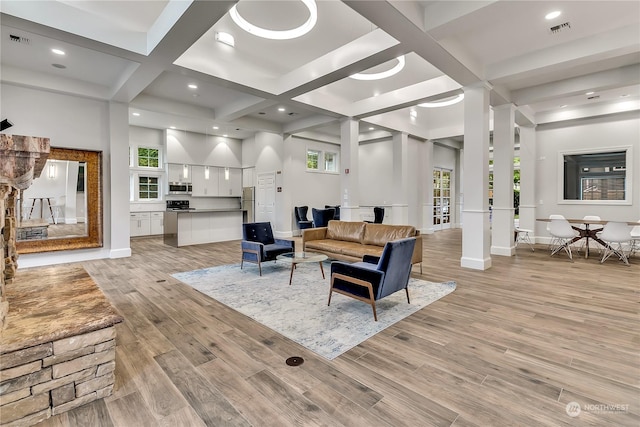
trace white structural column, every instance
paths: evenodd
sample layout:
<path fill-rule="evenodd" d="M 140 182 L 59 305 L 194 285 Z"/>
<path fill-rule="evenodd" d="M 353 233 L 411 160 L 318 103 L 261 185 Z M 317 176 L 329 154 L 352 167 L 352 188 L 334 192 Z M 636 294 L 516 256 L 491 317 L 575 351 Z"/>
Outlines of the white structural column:
<path fill-rule="evenodd" d="M 515 254 L 514 230 L 513 181 L 514 159 L 515 124 L 515 113 L 516 109 L 513 103 L 494 107 L 493 157 L 493 200 L 491 254 L 506 256 L 511 256 Z"/>
<path fill-rule="evenodd" d="M 129 145 L 123 141 L 129 141 L 129 113 L 127 104 L 115 102 L 109 102 L 109 135 L 110 153 L 102 159 L 109 167 L 108 179 L 102 178 L 103 194 L 109 194 L 108 200 L 104 201 L 104 205 L 109 209 L 110 215 L 105 218 L 104 230 L 110 230 L 109 240 L 110 248 L 109 258 L 131 257 L 129 221 L 120 221 L 124 213 L 129 212 L 129 192 L 121 190 L 129 187 L 129 178 L 128 173 L 122 173 L 122 166 L 129 163 Z"/>
<path fill-rule="evenodd" d="M 488 201 L 489 145 L 489 105 L 491 86 L 485 82 L 481 82 L 475 85 L 465 87 L 464 126 L 464 165 L 463 188 L 464 195 L 463 208 L 463 229 L 461 266 L 474 269 L 483 270 L 491 267 L 490 246 L 490 231 Z"/>
<path fill-rule="evenodd" d="M 293 236 L 293 232 L 297 227 L 295 220 L 295 216 L 293 212 L 292 188 L 294 187 L 293 182 L 295 178 L 291 172 L 293 170 L 294 144 L 293 137 L 285 133 L 283 141 L 283 161 L 280 177 L 276 171 L 276 198 L 278 201 L 278 213 L 281 217 L 283 227 L 281 232 L 288 236 Z M 279 192 L 278 185 L 281 187 Z"/>
<path fill-rule="evenodd" d="M 433 211 L 434 207 L 433 200 L 433 192 L 434 146 L 433 142 L 429 140 L 422 145 L 422 153 L 421 157 L 423 166 L 420 170 L 418 175 L 422 183 L 423 192 L 422 215 L 422 221 L 421 234 L 431 234 L 434 232 L 433 221 Z"/>
<path fill-rule="evenodd" d="M 462 182 L 463 184 L 464 168 L 463 157 L 464 153 L 462 149 L 456 151 L 455 164 L 455 179 L 454 181 L 452 202 L 454 205 L 452 209 L 453 213 L 452 222 L 452 227 L 456 228 L 460 228 L 463 226 L 462 221 L 463 197 Z"/>
<path fill-rule="evenodd" d="M 523 229 L 533 230 L 534 231 L 530 236 L 535 243 L 536 217 L 536 208 L 537 208 L 535 183 L 536 181 L 536 137 L 535 126 L 521 126 L 519 136 L 520 148 L 519 152 L 520 158 L 520 194 L 519 217 L 519 227 Z"/>
<path fill-rule="evenodd" d="M 341 139 L 341 205 L 340 214 L 341 220 L 350 221 L 361 221 L 359 210 L 359 124 L 357 120 L 349 119 L 345 119 L 340 123 Z"/>
<path fill-rule="evenodd" d="M 393 190 L 391 224 L 408 224 L 408 204 L 409 194 L 408 171 L 408 134 L 401 132 L 394 132 L 392 137 L 393 149 Z"/>

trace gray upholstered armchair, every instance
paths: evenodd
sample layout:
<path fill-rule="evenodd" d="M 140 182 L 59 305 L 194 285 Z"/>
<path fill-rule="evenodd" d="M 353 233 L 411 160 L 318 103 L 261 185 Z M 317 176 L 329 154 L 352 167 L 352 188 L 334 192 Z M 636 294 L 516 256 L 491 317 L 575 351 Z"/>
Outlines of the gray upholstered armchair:
<path fill-rule="evenodd" d="M 259 264 L 259 273 L 261 276 L 261 263 L 265 261 L 275 260 L 278 255 L 290 252 L 295 252 L 295 242 L 290 240 L 274 239 L 271 224 L 268 222 L 261 222 L 257 223 L 247 223 L 243 224 L 243 239 L 241 242 L 242 255 L 241 270 L 245 261 Z"/>
<path fill-rule="evenodd" d="M 407 292 L 407 302 L 410 303 L 408 288 L 408 283 L 412 265 L 411 261 L 416 239 L 408 238 L 387 242 L 380 257 L 365 255 L 363 261 L 350 264 L 336 261 L 331 264 L 331 285 L 328 303 L 330 305 L 332 293 L 337 292 L 367 303 L 371 305 L 375 322 L 377 318 L 375 301 L 403 289 Z"/>

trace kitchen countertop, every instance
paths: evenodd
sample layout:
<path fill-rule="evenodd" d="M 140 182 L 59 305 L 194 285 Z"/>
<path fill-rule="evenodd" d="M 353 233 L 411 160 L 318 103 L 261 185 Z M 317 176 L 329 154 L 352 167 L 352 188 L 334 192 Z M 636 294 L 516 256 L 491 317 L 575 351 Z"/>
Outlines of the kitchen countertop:
<path fill-rule="evenodd" d="M 217 209 L 200 209 L 178 210 L 166 210 L 167 213 L 200 213 L 221 212 L 242 212 L 243 210 L 244 209 L 236 208 L 219 208 Z"/>

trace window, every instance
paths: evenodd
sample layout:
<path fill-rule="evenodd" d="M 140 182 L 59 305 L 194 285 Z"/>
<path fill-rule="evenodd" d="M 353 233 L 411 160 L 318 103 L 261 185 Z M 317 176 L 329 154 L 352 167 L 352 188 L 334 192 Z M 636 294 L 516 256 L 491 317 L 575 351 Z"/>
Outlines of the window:
<path fill-rule="evenodd" d="M 586 202 L 602 204 L 631 204 L 631 165 L 628 160 L 631 156 L 631 147 L 615 149 L 608 151 L 594 151 L 574 153 L 560 153 L 563 177 L 561 192 L 562 201 L 570 203 L 579 203 Z"/>
<path fill-rule="evenodd" d="M 308 149 L 307 152 L 307 169 L 314 170 L 319 170 L 319 165 L 320 151 L 319 151 Z"/>
<path fill-rule="evenodd" d="M 139 181 L 138 200 L 155 200 L 159 199 L 159 182 L 158 177 L 142 176 L 138 176 Z"/>
<path fill-rule="evenodd" d="M 137 159 L 138 157 L 137 166 L 142 167 L 159 168 L 159 149 L 155 148 L 142 147 L 138 147 L 137 152 Z"/>
<path fill-rule="evenodd" d="M 159 146 L 148 146 L 133 144 L 129 147 L 129 155 L 130 169 L 129 173 L 130 201 L 133 202 L 143 201 L 156 202 L 162 199 L 164 185 L 166 185 L 165 171 L 163 167 L 163 148 Z"/>
<path fill-rule="evenodd" d="M 329 173 L 339 173 L 339 154 L 336 152 L 308 148 L 306 158 L 306 167 L 307 171 Z"/>
<path fill-rule="evenodd" d="M 337 153 L 331 152 L 325 152 L 324 155 L 324 170 L 328 172 L 336 172 L 338 171 L 337 160 Z"/>

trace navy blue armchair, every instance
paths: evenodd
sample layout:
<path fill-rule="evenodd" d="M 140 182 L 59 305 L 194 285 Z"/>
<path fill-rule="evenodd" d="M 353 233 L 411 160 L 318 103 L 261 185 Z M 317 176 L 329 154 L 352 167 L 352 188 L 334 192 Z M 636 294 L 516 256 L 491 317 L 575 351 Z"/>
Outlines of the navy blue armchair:
<path fill-rule="evenodd" d="M 408 284 L 412 265 L 411 261 L 416 239 L 408 238 L 387 242 L 380 257 L 365 255 L 362 262 L 348 263 L 336 261 L 331 264 L 331 285 L 328 302 L 330 306 L 333 291 L 370 304 L 373 311 L 374 320 L 378 321 L 377 316 L 375 302 L 402 289 L 406 290 L 407 302 L 410 303 Z"/>
<path fill-rule="evenodd" d="M 325 209 L 328 208 L 334 208 L 334 210 L 335 210 L 333 219 L 336 220 L 340 220 L 340 205 L 325 205 Z"/>
<path fill-rule="evenodd" d="M 294 207 L 294 213 L 297 225 L 300 230 L 314 227 L 313 226 L 313 222 L 307 219 L 308 206 L 302 206 L 298 207 Z"/>
<path fill-rule="evenodd" d="M 278 255 L 290 252 L 295 252 L 295 242 L 290 240 L 274 239 L 271 224 L 268 222 L 260 222 L 256 223 L 247 223 L 243 224 L 243 239 L 241 242 L 242 253 L 241 270 L 245 261 L 258 264 L 260 277 L 261 275 L 261 263 L 267 261 L 275 260 Z"/>
<path fill-rule="evenodd" d="M 318 228 L 319 227 L 326 227 L 329 221 L 334 219 L 335 213 L 335 208 L 318 209 L 312 208 L 312 214 L 314 227 Z"/>
<path fill-rule="evenodd" d="M 377 223 L 379 224 L 383 223 L 384 215 L 385 211 L 384 207 L 374 207 L 374 219 L 373 223 Z M 365 221 L 364 222 L 370 223 L 373 221 Z"/>

